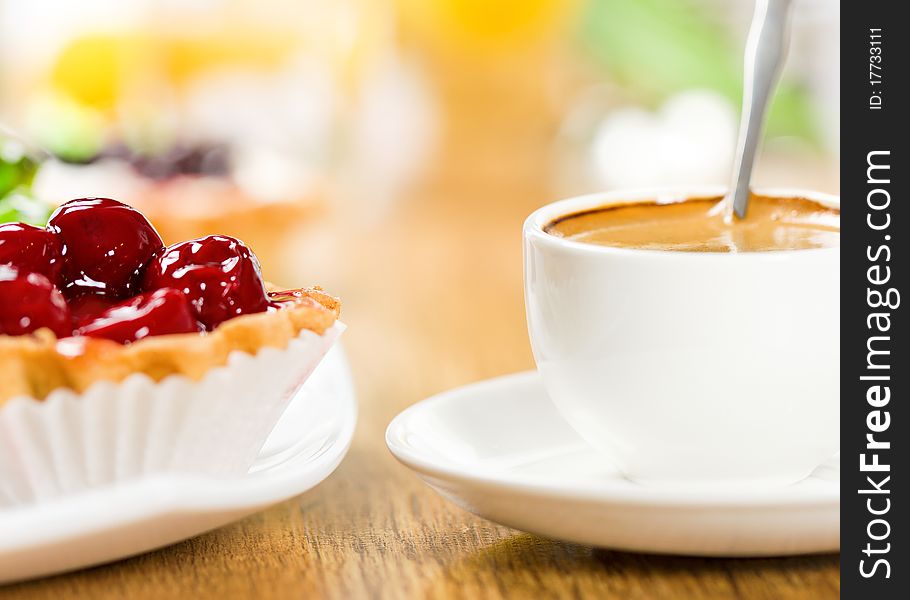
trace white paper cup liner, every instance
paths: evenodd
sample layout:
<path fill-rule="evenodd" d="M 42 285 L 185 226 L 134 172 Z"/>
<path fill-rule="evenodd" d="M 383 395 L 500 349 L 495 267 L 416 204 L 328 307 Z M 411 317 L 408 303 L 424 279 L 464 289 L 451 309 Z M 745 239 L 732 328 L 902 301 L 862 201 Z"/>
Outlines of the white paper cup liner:
<path fill-rule="evenodd" d="M 305 329 L 283 349 L 264 347 L 255 356 L 238 351 L 231 354 L 226 365 L 213 368 L 198 382 L 183 376 L 170 376 L 157 383 L 144 374 L 135 374 L 118 383 L 99 382 L 81 394 L 65 389 L 53 391 L 43 402 L 25 397 L 15 398 L 0 410 L 0 508 L 39 502 L 91 488 L 162 472 L 216 476 L 228 476 L 246 473 L 292 397 L 297 392 L 344 329 L 339 321 L 321 336 Z"/>

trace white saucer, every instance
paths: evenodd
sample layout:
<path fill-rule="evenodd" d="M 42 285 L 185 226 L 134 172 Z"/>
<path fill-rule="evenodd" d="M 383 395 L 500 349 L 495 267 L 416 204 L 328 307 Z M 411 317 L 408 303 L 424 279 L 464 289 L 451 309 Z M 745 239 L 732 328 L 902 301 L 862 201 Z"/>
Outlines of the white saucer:
<path fill-rule="evenodd" d="M 131 482 L 29 507 L 0 511 L 0 583 L 36 577 L 108 562 L 171 544 L 219 527 L 308 490 L 327 478 L 342 460 L 350 444 L 356 420 L 356 401 L 347 362 L 341 348 L 335 345 L 288 407 L 247 476 L 229 479 L 165 476 Z"/>
<path fill-rule="evenodd" d="M 643 552 L 713 556 L 760 556 L 831 552 L 839 550 L 839 465 L 836 459 L 818 468 L 810 478 L 791 486 L 769 489 L 713 488 L 709 491 L 641 486 L 623 478 L 599 453 L 589 448 L 562 419 L 547 397 L 536 371 L 489 380 L 443 393 L 410 407 L 391 421 L 385 439 L 393 454 L 443 496 L 475 514 L 507 526 L 545 536 L 588 545 Z"/>

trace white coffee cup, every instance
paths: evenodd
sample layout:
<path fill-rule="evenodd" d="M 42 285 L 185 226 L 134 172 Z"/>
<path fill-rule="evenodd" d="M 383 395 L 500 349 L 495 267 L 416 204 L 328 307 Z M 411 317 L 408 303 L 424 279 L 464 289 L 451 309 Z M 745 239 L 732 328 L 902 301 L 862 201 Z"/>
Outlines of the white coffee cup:
<path fill-rule="evenodd" d="M 545 233 L 544 227 L 558 217 L 598 207 L 653 199 L 658 201 L 723 195 L 723 188 L 623 191 L 567 199 L 538 209 L 524 223 L 525 296 L 528 324 L 534 355 L 548 393 L 563 416 L 585 440 L 604 451 L 629 478 L 644 483 L 670 485 L 785 485 L 802 479 L 839 449 L 839 248 L 740 253 L 702 253 L 617 248 L 571 241 Z M 763 190 L 765 195 L 809 198 L 830 206 L 840 206 L 837 197 L 797 190 Z"/>

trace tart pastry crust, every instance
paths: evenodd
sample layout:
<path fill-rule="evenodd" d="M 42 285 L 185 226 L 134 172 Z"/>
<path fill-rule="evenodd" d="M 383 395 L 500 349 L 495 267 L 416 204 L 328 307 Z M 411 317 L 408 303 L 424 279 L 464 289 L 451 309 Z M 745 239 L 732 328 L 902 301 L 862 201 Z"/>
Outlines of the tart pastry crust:
<path fill-rule="evenodd" d="M 118 382 L 135 373 L 143 373 L 157 382 L 171 375 L 183 375 L 198 381 L 212 368 L 225 365 L 231 352 L 239 351 L 255 355 L 262 347 L 283 348 L 305 329 L 321 335 L 334 324 L 340 313 L 340 301 L 317 288 L 303 288 L 296 291 L 284 307 L 266 312 L 239 316 L 220 324 L 214 331 L 203 334 L 190 333 L 149 337 L 125 346 L 108 340 L 85 337 L 76 337 L 59 340 L 49 330 L 43 329 L 32 335 L 14 336 L 0 335 L 0 408 L 13 397 L 24 396 L 43 401 L 54 389 L 65 388 L 81 393 L 98 381 Z"/>

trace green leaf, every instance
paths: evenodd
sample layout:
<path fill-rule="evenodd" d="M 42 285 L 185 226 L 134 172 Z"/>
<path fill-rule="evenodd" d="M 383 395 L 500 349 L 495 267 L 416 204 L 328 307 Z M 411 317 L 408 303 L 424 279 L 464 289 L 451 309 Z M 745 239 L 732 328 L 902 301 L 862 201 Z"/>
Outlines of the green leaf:
<path fill-rule="evenodd" d="M 0 199 L 15 189 L 22 186 L 30 186 L 37 171 L 38 165 L 36 161 L 24 153 L 18 143 L 11 140 L 6 140 L 0 137 Z"/>

